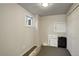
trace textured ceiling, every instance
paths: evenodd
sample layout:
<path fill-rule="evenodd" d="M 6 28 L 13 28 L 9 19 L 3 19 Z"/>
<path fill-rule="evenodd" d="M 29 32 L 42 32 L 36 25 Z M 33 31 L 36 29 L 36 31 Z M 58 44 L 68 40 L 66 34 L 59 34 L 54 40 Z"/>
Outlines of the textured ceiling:
<path fill-rule="evenodd" d="M 49 6 L 47 7 L 42 7 L 40 3 L 19 3 L 19 5 L 23 7 L 23 8 L 27 10 L 33 14 L 39 14 L 41 16 L 53 15 L 60 14 L 66 14 L 72 4 L 70 3 L 56 3 L 52 4 L 54 3 L 49 3 Z"/>

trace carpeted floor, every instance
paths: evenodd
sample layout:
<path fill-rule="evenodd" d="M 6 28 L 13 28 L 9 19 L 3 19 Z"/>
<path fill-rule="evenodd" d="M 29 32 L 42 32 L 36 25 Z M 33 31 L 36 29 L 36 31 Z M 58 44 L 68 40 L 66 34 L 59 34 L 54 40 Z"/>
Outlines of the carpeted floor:
<path fill-rule="evenodd" d="M 42 46 L 41 50 L 40 51 L 37 56 L 71 56 L 71 55 L 68 50 L 64 48 L 60 48 L 48 46 Z"/>

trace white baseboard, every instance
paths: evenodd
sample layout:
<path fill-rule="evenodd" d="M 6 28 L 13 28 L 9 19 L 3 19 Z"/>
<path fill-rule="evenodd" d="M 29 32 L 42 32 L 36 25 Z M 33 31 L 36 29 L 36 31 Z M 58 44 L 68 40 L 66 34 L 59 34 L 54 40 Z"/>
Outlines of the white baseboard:
<path fill-rule="evenodd" d="M 41 48 L 41 46 L 38 47 L 38 45 L 31 53 L 29 56 L 36 56 L 39 52 Z M 26 49 L 25 51 L 19 56 L 23 56 L 26 52 Z"/>
<path fill-rule="evenodd" d="M 36 56 L 39 52 L 41 48 L 42 47 L 38 47 L 35 49 L 34 50 L 29 56 Z"/>
<path fill-rule="evenodd" d="M 46 43 L 41 44 L 44 46 L 50 46 Z"/>

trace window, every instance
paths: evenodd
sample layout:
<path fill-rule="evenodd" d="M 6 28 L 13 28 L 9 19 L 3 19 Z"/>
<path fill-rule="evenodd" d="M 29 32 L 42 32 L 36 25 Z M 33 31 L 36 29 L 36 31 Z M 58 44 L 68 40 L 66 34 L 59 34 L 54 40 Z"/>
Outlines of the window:
<path fill-rule="evenodd" d="M 59 22 L 55 23 L 54 31 L 58 33 L 61 32 L 66 32 L 66 26 L 64 22 Z"/>
<path fill-rule="evenodd" d="M 32 22 L 33 18 L 30 16 L 25 16 L 25 25 L 30 27 L 31 25 L 32 27 Z"/>

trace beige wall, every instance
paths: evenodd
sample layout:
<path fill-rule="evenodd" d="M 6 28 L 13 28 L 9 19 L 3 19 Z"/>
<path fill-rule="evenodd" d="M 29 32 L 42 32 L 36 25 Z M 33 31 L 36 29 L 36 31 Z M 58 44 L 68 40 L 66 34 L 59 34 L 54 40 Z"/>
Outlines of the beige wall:
<path fill-rule="evenodd" d="M 71 54 L 72 55 L 78 56 L 77 55 L 79 56 L 79 7 L 74 10 L 76 11 L 74 11 L 69 15 L 67 17 L 67 39 L 68 37 L 67 43 L 67 47 Z"/>
<path fill-rule="evenodd" d="M 39 48 L 41 44 L 41 43 L 39 35 L 39 17 L 40 19 L 39 15 L 37 15 L 34 17 L 35 19 L 34 23 L 35 22 L 34 24 L 35 26 L 34 35 L 35 33 L 34 38 L 35 46 L 36 44 Z"/>
<path fill-rule="evenodd" d="M 62 15 L 64 14 L 60 15 L 54 15 L 41 17 L 40 18 L 39 23 L 40 21 L 40 29 L 39 27 L 40 31 L 40 38 L 42 42 L 42 43 L 47 45 L 48 43 L 48 34 L 56 34 L 58 36 L 66 36 L 66 33 L 58 33 L 54 32 L 54 24 L 57 22 L 64 22 L 65 24 L 66 20 L 65 19 L 66 15 Z"/>
<path fill-rule="evenodd" d="M 37 31 L 38 33 L 38 29 L 36 29 L 36 24 L 38 28 L 38 22 L 37 24 L 38 20 L 37 18 L 39 18 L 35 15 L 33 15 L 29 12 L 21 7 L 17 4 L 0 4 L 0 55 L 22 55 L 23 53 L 27 51 L 33 46 L 37 44 L 39 45 L 35 40 L 37 39 L 38 42 L 38 38 L 35 38 L 40 34 L 38 34 Z M 25 26 L 25 21 L 24 23 L 25 15 L 29 15 L 33 16 L 34 20 L 33 18 L 33 25 L 34 26 L 30 27 Z M 35 33 L 37 33 L 37 35 L 37 36 L 35 36 L 36 34 Z"/>

